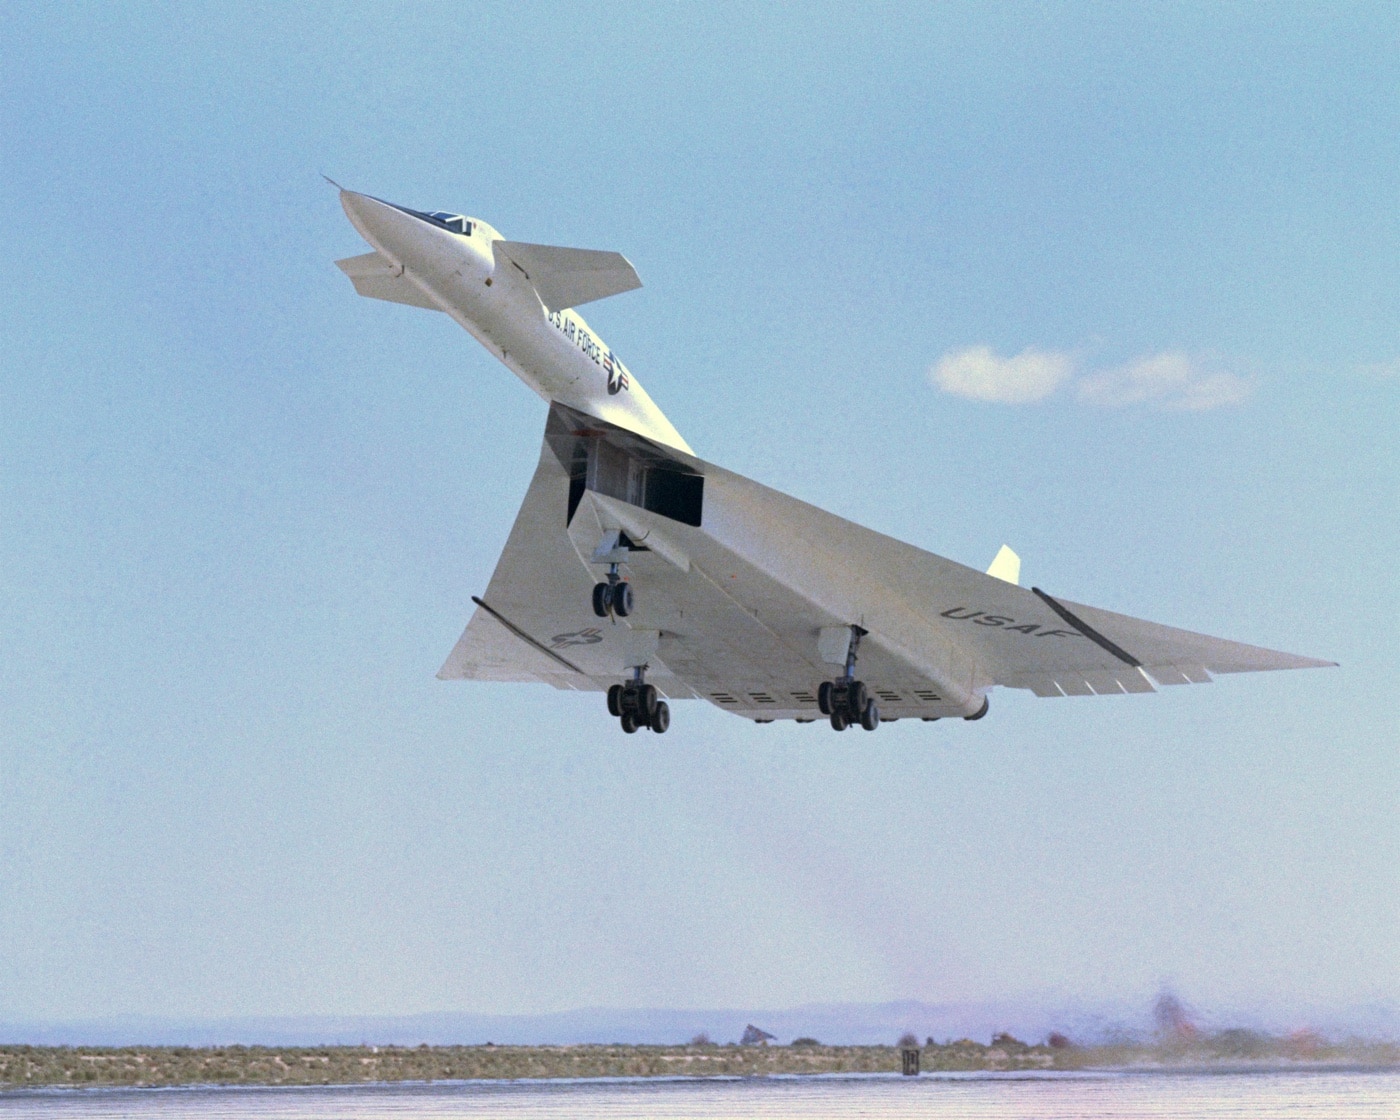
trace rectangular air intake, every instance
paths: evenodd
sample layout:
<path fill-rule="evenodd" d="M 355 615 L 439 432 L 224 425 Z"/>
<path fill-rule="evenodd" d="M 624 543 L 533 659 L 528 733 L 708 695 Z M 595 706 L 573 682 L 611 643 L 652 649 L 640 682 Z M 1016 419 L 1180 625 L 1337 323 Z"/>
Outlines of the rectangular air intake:
<path fill-rule="evenodd" d="M 627 447 L 614 442 L 607 433 L 550 432 L 551 444 L 570 473 L 568 516 L 570 522 L 585 490 L 590 490 L 628 503 L 688 525 L 699 527 L 702 523 L 704 478 L 681 464 L 653 452 L 647 446 Z"/>

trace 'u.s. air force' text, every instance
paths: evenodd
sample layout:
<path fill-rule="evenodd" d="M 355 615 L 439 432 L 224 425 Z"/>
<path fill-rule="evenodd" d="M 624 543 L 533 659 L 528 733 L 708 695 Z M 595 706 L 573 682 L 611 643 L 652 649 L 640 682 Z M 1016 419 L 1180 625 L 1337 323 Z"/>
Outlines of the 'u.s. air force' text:
<path fill-rule="evenodd" d="M 630 390 L 630 375 L 621 361 L 594 336 L 590 330 L 568 313 L 555 311 L 548 314 L 549 322 L 567 339 L 597 365 L 602 368 L 607 378 L 607 393 L 614 395 L 623 390 Z"/>

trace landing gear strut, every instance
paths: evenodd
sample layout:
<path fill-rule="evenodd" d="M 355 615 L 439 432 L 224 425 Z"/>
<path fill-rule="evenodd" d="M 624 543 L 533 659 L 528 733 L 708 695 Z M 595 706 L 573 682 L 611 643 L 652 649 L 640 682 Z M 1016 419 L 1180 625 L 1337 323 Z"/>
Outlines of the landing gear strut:
<path fill-rule="evenodd" d="M 645 666 L 638 666 L 633 671 L 634 675 L 631 681 L 610 686 L 607 695 L 608 714 L 619 718 L 623 731 L 631 735 L 642 727 L 647 727 L 659 735 L 669 729 L 670 717 L 667 702 L 659 698 L 656 688 L 644 681 Z"/>
<path fill-rule="evenodd" d="M 592 591 L 592 603 L 595 616 L 602 618 L 611 615 L 624 618 L 631 614 L 634 608 L 635 598 L 631 585 L 620 578 L 617 563 L 610 563 L 606 582 L 597 582 Z"/>
<path fill-rule="evenodd" d="M 869 696 L 865 684 L 855 679 L 855 667 L 860 639 L 867 631 L 853 624 L 843 675 L 835 680 L 822 682 L 818 689 L 818 706 L 821 712 L 829 717 L 833 730 L 841 731 L 857 723 L 865 730 L 873 731 L 880 725 L 880 717 L 877 705 Z"/>

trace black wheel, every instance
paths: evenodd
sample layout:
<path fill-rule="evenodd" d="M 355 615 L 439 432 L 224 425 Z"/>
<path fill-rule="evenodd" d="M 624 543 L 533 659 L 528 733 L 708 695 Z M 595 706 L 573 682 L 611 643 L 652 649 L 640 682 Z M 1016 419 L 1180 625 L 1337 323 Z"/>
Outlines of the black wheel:
<path fill-rule="evenodd" d="M 635 601 L 633 590 L 628 582 L 620 582 L 612 588 L 612 607 L 617 616 L 624 618 L 628 616 L 633 612 Z"/>
<path fill-rule="evenodd" d="M 648 684 L 642 684 L 638 690 L 638 705 L 639 713 L 648 720 L 653 716 L 657 708 L 659 700 L 656 688 Z"/>
<path fill-rule="evenodd" d="M 635 733 L 638 727 L 638 723 L 634 714 L 630 712 L 624 712 L 620 718 L 622 730 L 629 735 Z"/>
<path fill-rule="evenodd" d="M 989 709 L 989 698 L 984 697 L 983 703 L 981 707 L 978 711 L 970 715 L 963 718 L 968 721 L 974 721 L 982 719 L 987 713 Z"/>
<path fill-rule="evenodd" d="M 880 724 L 880 717 L 877 705 L 873 700 L 868 700 L 862 711 L 860 721 L 862 728 L 867 731 L 874 731 Z"/>
<path fill-rule="evenodd" d="M 607 705 L 609 714 L 615 717 L 620 717 L 622 713 L 621 702 L 621 698 L 623 687 L 621 684 L 614 684 L 608 689 L 607 696 Z"/>
<path fill-rule="evenodd" d="M 658 734 L 665 733 L 669 727 L 670 721 L 668 704 L 664 701 L 659 701 L 651 718 L 650 725 L 651 730 Z"/>
<path fill-rule="evenodd" d="M 817 702 L 821 714 L 829 716 L 832 711 L 831 699 L 832 685 L 831 681 L 824 681 L 819 686 L 817 693 Z"/>
<path fill-rule="evenodd" d="M 868 700 L 867 689 L 863 682 L 853 680 L 848 687 L 847 694 L 847 700 L 848 710 L 853 719 L 858 719 L 864 711 Z"/>
<path fill-rule="evenodd" d="M 833 729 L 837 731 L 843 731 L 848 727 L 849 721 L 844 711 L 838 709 L 833 711 L 830 716 L 830 722 Z"/>
<path fill-rule="evenodd" d="M 603 581 L 593 587 L 592 598 L 592 604 L 595 615 L 599 617 L 607 617 L 611 608 L 612 594 L 611 586 Z"/>

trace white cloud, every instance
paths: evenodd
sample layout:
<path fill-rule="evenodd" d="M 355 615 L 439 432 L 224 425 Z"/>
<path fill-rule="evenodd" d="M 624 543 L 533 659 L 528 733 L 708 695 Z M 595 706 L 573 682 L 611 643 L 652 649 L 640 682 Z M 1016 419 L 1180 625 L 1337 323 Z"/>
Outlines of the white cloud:
<path fill-rule="evenodd" d="M 946 353 L 930 370 L 930 379 L 941 391 L 976 400 L 1013 404 L 1040 401 L 1067 387 L 1081 403 L 1104 408 L 1144 407 L 1172 411 L 1205 411 L 1240 404 L 1251 396 L 1256 385 L 1253 380 L 1218 368 L 1206 357 L 1179 351 L 1163 351 L 1120 366 L 1078 374 L 1078 358 L 1072 353 L 1028 348 L 1013 357 L 1002 357 L 984 344 Z M 1393 366 L 1384 362 L 1367 371 L 1383 377 L 1391 374 Z"/>
<path fill-rule="evenodd" d="M 1170 351 L 1139 359 L 1126 365 L 1085 376 L 1076 382 L 1076 395 L 1082 402 L 1101 407 L 1123 407 L 1140 404 L 1162 409 L 1184 411 L 1205 411 L 1241 403 L 1253 393 L 1253 382 L 1232 373 L 1205 368 L 1199 360 L 1185 353 Z"/>
<path fill-rule="evenodd" d="M 948 393 L 977 400 L 1011 403 L 1024 403 L 1043 399 L 1057 390 L 1071 375 L 1075 362 L 1069 354 L 1028 349 L 1013 357 L 1000 357 L 989 346 L 975 346 L 947 354 L 931 369 L 930 376 L 937 387 Z"/>

